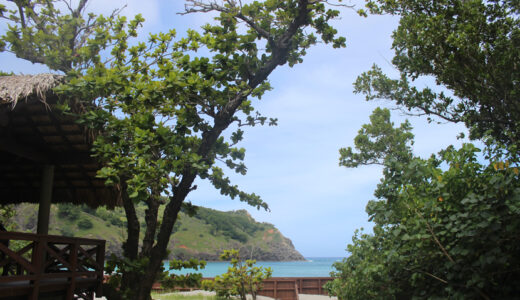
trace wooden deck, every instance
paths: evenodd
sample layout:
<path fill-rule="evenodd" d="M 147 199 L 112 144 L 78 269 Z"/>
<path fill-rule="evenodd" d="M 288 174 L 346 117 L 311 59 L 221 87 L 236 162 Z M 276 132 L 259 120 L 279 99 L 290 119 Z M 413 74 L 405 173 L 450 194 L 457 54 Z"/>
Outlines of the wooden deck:
<path fill-rule="evenodd" d="M 40 299 L 94 299 L 94 294 L 101 297 L 102 291 L 103 272 L 105 251 L 105 241 L 91 239 L 13 232 L 0 232 L 0 300 L 27 299 L 35 300 Z"/>

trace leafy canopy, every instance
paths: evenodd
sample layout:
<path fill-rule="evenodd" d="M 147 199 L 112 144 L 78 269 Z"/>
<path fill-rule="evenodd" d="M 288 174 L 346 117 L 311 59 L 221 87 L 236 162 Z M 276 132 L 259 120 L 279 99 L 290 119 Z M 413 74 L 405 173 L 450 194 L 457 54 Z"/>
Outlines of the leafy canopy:
<path fill-rule="evenodd" d="M 300 22 L 315 28 L 325 42 L 332 42 L 336 46 L 344 45 L 344 38 L 334 38 L 336 31 L 325 22 L 337 16 L 337 11 L 325 10 L 324 3 L 309 4 L 307 15 L 302 15 L 296 1 L 275 1 L 257 2 L 241 7 L 233 5 L 233 0 L 222 7 L 209 5 L 194 6 L 189 12 L 216 9 L 221 12 L 218 25 L 205 25 L 201 33 L 189 30 L 186 37 L 175 41 L 175 31 L 150 35 L 148 42 L 130 46 L 129 38 L 134 35 L 140 20 L 128 25 L 128 34 L 121 28 L 117 33 L 112 51 L 113 59 L 108 65 L 97 65 L 80 78 L 72 80 L 63 91 L 82 99 L 97 99 L 96 105 L 102 109 L 89 112 L 82 121 L 89 126 L 103 131 L 94 144 L 95 155 L 107 165 L 98 173 L 110 184 L 120 182 L 121 178 L 127 178 L 130 199 L 146 199 L 150 188 L 172 194 L 172 190 L 187 172 L 208 179 L 225 195 L 245 201 L 254 206 L 268 208 L 257 195 L 242 192 L 226 178 L 221 167 L 214 164 L 216 160 L 223 161 L 228 168 L 245 175 L 247 169 L 242 162 L 246 150 L 234 146 L 243 138 L 242 126 L 268 123 L 273 126 L 277 120 L 266 118 L 255 112 L 249 97 L 261 97 L 270 87 L 265 78 L 277 65 L 287 62 L 291 65 L 299 63 L 307 48 L 316 43 L 316 35 L 304 33 L 303 28 L 296 28 L 294 18 L 306 18 Z M 232 123 L 238 124 L 227 142 L 217 135 Z M 201 47 L 213 54 L 211 58 L 195 55 Z M 261 39 L 268 40 L 263 50 L 255 41 Z M 242 21 L 249 27 L 245 33 L 239 33 Z"/>
<path fill-rule="evenodd" d="M 388 99 L 410 114 L 426 115 L 431 122 L 434 115 L 450 122 L 463 122 L 470 131 L 470 138 L 485 141 L 484 156 L 479 154 L 481 150 L 470 144 L 464 144 L 459 150 L 451 146 L 428 159 L 416 158 L 411 152 L 412 136 L 408 127 L 395 128 L 386 118 L 381 118 L 382 110 L 376 110 L 371 118 L 371 123 L 363 126 L 355 140 L 356 153 L 350 148 L 341 150 L 340 164 L 350 167 L 376 163 L 383 164 L 383 177 L 375 192 L 377 199 L 369 202 L 365 210 L 374 223 L 373 234 L 357 232 L 348 248 L 351 255 L 335 265 L 335 280 L 327 284 L 329 291 L 342 299 L 468 299 L 515 298 L 520 292 L 518 287 L 520 252 L 518 246 L 520 187 L 518 156 L 518 70 L 520 37 L 518 13 L 520 8 L 518 1 L 432 1 L 414 0 L 386 1 L 367 1 L 367 8 L 373 13 L 389 13 L 401 16 L 399 26 L 393 35 L 395 54 L 392 62 L 402 75 L 398 80 L 391 79 L 377 66 L 359 76 L 355 84 L 355 91 L 366 95 L 367 100 Z M 437 92 L 440 88 L 416 88 L 413 82 L 421 76 L 433 76 L 438 84 L 450 92 Z"/>
<path fill-rule="evenodd" d="M 268 77 L 277 68 L 286 64 L 291 67 L 302 62 L 307 50 L 319 40 L 336 48 L 345 46 L 345 41 L 329 23 L 339 15 L 339 11 L 324 0 L 269 0 L 244 4 L 239 0 L 211 1 L 186 0 L 186 13 L 218 12 L 215 22 L 204 26 L 198 31 L 189 29 L 183 37 L 177 38 L 175 30 L 149 35 L 146 41 L 137 40 L 137 30 L 144 20 L 139 15 L 130 21 L 114 12 L 110 18 L 83 15 L 87 0 L 79 0 L 77 8 L 67 7 L 67 13 L 61 13 L 56 7 L 57 0 L 13 1 L 15 6 L 10 12 L 5 5 L 0 6 L 0 17 L 9 19 L 11 26 L 2 40 L 2 47 L 29 61 L 48 64 L 49 68 L 67 73 L 66 83 L 56 91 L 65 99 L 71 99 L 61 107 L 68 114 L 71 106 L 84 108 L 79 120 L 94 133 L 93 155 L 103 166 L 96 175 L 119 191 L 127 220 L 127 240 L 124 245 L 124 257 L 114 261 L 121 273 L 120 291 L 111 290 L 109 298 L 149 299 L 154 280 L 161 270 L 162 261 L 167 255 L 166 249 L 181 207 L 192 208 L 185 200 L 189 193 L 198 187 L 193 183 L 197 177 L 208 180 L 224 195 L 241 200 L 257 208 L 269 209 L 258 195 L 240 190 L 224 173 L 224 167 L 243 175 L 248 170 L 244 164 L 245 150 L 237 145 L 244 137 L 244 127 L 267 124 L 276 125 L 276 119 L 264 117 L 253 108 L 253 100 L 260 99 L 270 88 Z M 146 203 L 144 236 L 140 245 L 141 228 L 135 205 L 140 202 Z M 159 207 L 165 205 L 163 216 L 159 219 Z M 224 134 L 228 127 L 232 132 Z"/>
<path fill-rule="evenodd" d="M 335 47 L 344 46 L 345 41 L 328 22 L 338 16 L 338 11 L 327 7 L 324 1 L 293 0 L 256 2 L 244 5 L 238 1 L 228 0 L 220 4 L 213 2 L 187 1 L 186 13 L 217 11 L 216 24 L 206 24 L 200 31 L 188 30 L 184 37 L 177 38 L 175 30 L 151 35 L 145 43 L 133 40 L 142 21 L 139 16 L 130 23 L 121 17 L 111 32 L 110 59 L 101 63 L 95 63 L 78 77 L 70 76 L 68 82 L 59 92 L 73 99 L 87 99 L 83 105 L 95 107 L 80 116 L 81 122 L 98 133 L 93 146 L 93 155 L 104 165 L 97 175 L 121 191 L 123 205 L 127 216 L 128 239 L 124 246 L 126 258 L 120 261 L 123 266 L 122 290 L 129 297 L 149 297 L 149 290 L 164 258 L 171 233 L 181 207 L 188 207 L 185 198 L 197 186 L 193 184 L 196 177 L 209 180 L 217 190 L 233 199 L 237 198 L 257 208 L 269 209 L 257 194 L 241 191 L 224 173 L 224 167 L 243 175 L 248 170 L 244 164 L 245 150 L 237 145 L 243 139 L 245 126 L 276 125 L 276 119 L 264 117 L 253 109 L 253 99 L 259 99 L 271 88 L 267 78 L 277 67 L 287 64 L 291 66 L 300 63 L 308 48 L 317 43 L 318 39 Z M 139 253 L 140 225 L 135 213 L 135 203 L 142 201 L 147 204 L 145 236 Z M 135 291 L 131 283 L 145 274 L 147 286 Z M 164 214 L 159 224 L 158 218 L 161 195 L 166 195 Z M 99 53 L 93 61 L 103 61 Z M 223 136 L 227 128 L 233 131 Z"/>
<path fill-rule="evenodd" d="M 370 220 L 374 222 L 373 234 L 356 233 L 347 249 L 350 253 L 349 257 L 335 264 L 336 271 L 331 275 L 338 278 L 326 285 L 330 292 L 342 299 L 366 299 L 370 298 L 391 299 L 488 298 L 492 296 L 506 299 L 518 294 L 518 286 L 514 283 L 520 274 L 514 266 L 520 264 L 518 232 L 520 212 L 520 182 L 518 165 L 506 161 L 495 161 L 483 164 L 478 157 L 480 150 L 471 144 L 466 144 L 460 149 L 449 147 L 428 159 L 411 156 L 405 161 L 396 158 L 402 155 L 398 152 L 390 153 L 384 157 L 383 177 L 375 193 L 378 200 L 370 200 L 366 208 Z M 385 132 L 380 132 L 380 138 L 385 138 Z M 357 159 L 351 155 L 349 159 Z"/>
<path fill-rule="evenodd" d="M 451 122 L 463 122 L 470 131 L 470 138 L 477 139 L 490 137 L 497 142 L 516 147 L 520 136 L 518 131 L 520 111 L 516 100 L 520 94 L 520 20 L 518 16 L 520 5 L 518 1 L 508 0 L 494 1 L 428 0 L 367 1 L 367 6 L 371 12 L 378 14 L 387 13 L 401 16 L 399 26 L 393 34 L 393 47 L 395 54 L 392 63 L 401 72 L 400 79 L 391 79 L 377 66 L 359 76 L 355 84 L 355 91 L 366 95 L 366 100 L 379 99 L 390 99 L 408 112 L 440 117 Z M 440 92 L 430 88 L 419 89 L 413 85 L 414 80 L 422 76 L 433 76 L 437 84 L 449 89 L 450 93 Z"/>
<path fill-rule="evenodd" d="M 354 141 L 354 145 L 357 153 L 353 151 L 352 147 L 344 148 L 340 148 L 340 166 L 351 167 L 357 167 L 361 165 L 365 165 L 376 164 L 383 165 L 386 157 L 390 155 L 401 161 L 409 159 L 411 152 L 411 145 L 413 145 L 413 136 L 410 123 L 406 121 L 397 128 L 393 128 L 393 124 L 390 119 L 390 111 L 387 109 L 376 108 L 370 117 L 371 123 L 363 125 Z"/>
<path fill-rule="evenodd" d="M 0 18 L 7 21 L 8 29 L 0 40 L 0 52 L 7 51 L 13 53 L 18 57 L 32 62 L 47 65 L 50 69 L 66 73 L 82 71 L 93 65 L 100 62 L 100 53 L 110 45 L 111 37 L 117 33 L 111 31 L 121 26 L 121 19 L 115 18 L 121 10 L 114 10 L 108 17 L 98 16 L 91 13 L 86 14 L 87 0 L 79 0 L 76 7 L 72 7 L 72 2 L 64 1 L 34 0 L 13 0 L 11 5 L 0 4 Z M 56 2 L 62 5 L 62 11 L 57 7 Z"/>

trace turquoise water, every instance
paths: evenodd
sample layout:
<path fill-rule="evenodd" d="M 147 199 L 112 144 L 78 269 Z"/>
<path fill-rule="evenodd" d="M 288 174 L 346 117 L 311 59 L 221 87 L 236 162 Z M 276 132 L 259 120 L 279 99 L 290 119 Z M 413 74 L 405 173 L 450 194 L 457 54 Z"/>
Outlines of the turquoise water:
<path fill-rule="evenodd" d="M 256 266 L 269 267 L 273 270 L 273 277 L 330 277 L 329 273 L 333 270 L 332 265 L 335 262 L 342 259 L 337 257 L 310 257 L 305 261 L 281 262 L 257 262 Z M 230 265 L 229 262 L 208 262 L 205 269 L 198 271 L 187 269 L 180 271 L 173 271 L 173 273 L 180 274 L 184 274 L 194 272 L 202 273 L 204 277 L 213 277 L 225 273 Z M 168 262 L 165 262 L 165 267 L 168 268 Z"/>

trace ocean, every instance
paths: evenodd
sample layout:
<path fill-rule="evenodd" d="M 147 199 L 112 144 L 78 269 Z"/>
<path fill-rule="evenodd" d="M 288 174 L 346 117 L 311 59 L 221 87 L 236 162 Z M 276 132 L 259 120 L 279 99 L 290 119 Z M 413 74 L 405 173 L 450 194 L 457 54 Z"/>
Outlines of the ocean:
<path fill-rule="evenodd" d="M 269 267 L 273 270 L 273 277 L 329 277 L 331 271 L 333 271 L 332 265 L 333 263 L 342 259 L 341 257 L 310 257 L 305 261 L 277 262 L 268 262 L 260 261 L 256 263 L 256 266 Z M 185 269 L 181 271 L 174 270 L 172 273 L 179 274 L 183 274 L 195 272 L 203 274 L 203 277 L 213 277 L 225 273 L 230 265 L 230 262 L 208 262 L 205 269 L 197 271 L 190 269 Z M 169 264 L 165 261 L 165 267 L 168 268 Z"/>

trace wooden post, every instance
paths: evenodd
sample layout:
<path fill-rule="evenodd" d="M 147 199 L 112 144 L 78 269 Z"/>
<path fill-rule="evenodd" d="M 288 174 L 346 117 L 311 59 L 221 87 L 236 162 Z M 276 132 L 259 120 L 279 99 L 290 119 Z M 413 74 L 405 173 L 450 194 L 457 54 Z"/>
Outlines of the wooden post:
<path fill-rule="evenodd" d="M 97 264 L 100 269 L 98 271 L 98 284 L 97 288 L 95 292 L 96 293 L 96 297 L 102 297 L 103 292 L 102 289 L 104 277 L 104 267 L 105 251 L 105 247 L 106 241 L 103 240 L 101 244 L 97 245 L 97 249 L 96 258 Z"/>
<path fill-rule="evenodd" d="M 32 292 L 28 299 L 33 300 L 37 300 L 39 297 L 39 290 L 41 278 L 44 271 L 44 266 L 45 262 L 44 257 L 45 250 L 44 247 L 44 243 L 47 243 L 47 237 L 39 236 L 35 238 L 33 251 L 32 256 L 32 264 L 35 268 L 36 279 L 30 282 L 33 286 Z"/>
<path fill-rule="evenodd" d="M 78 269 L 78 256 L 79 248 L 78 241 L 76 240 L 70 245 L 71 247 L 70 252 L 69 263 L 71 267 L 69 271 L 71 272 L 71 274 L 69 280 L 69 286 L 67 292 L 67 298 L 65 299 L 73 299 L 74 297 L 74 292 L 76 288 L 76 281 L 77 277 L 76 273 Z"/>
<path fill-rule="evenodd" d="M 48 234 L 50 214 L 50 209 L 52 197 L 52 193 L 54 177 L 54 165 L 44 165 L 43 167 L 41 185 L 40 199 L 39 206 L 38 215 L 37 234 Z"/>

